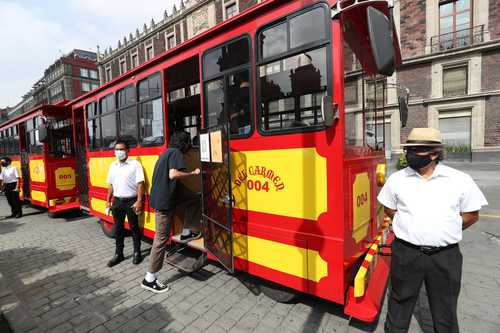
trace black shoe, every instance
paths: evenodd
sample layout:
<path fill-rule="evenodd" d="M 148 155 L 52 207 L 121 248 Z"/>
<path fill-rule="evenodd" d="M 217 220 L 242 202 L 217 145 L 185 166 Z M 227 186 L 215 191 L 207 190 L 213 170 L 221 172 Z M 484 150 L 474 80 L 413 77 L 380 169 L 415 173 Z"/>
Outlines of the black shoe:
<path fill-rule="evenodd" d="M 22 218 L 23 214 L 22 216 L 22 213 L 20 213 L 16 215 L 15 218 Z"/>
<path fill-rule="evenodd" d="M 7 218 L 13 218 L 17 216 L 15 214 L 11 214 L 11 215 L 4 217 Z"/>
<path fill-rule="evenodd" d="M 108 262 L 107 266 L 110 267 L 112 267 L 118 264 L 125 259 L 123 255 L 116 255 Z"/>
<path fill-rule="evenodd" d="M 141 284 L 141 286 L 142 288 L 150 291 L 154 293 L 162 293 L 166 292 L 170 290 L 170 286 L 166 284 L 163 284 L 159 282 L 156 280 L 152 282 L 147 282 L 144 278 Z"/>
<path fill-rule="evenodd" d="M 140 264 L 142 261 L 142 256 L 140 252 L 135 252 L 133 255 L 133 264 L 136 265 Z"/>
<path fill-rule="evenodd" d="M 197 239 L 201 237 L 201 232 L 195 232 L 191 231 L 190 234 L 186 235 L 181 235 L 180 238 L 180 242 L 183 243 L 187 243 L 193 240 Z"/>

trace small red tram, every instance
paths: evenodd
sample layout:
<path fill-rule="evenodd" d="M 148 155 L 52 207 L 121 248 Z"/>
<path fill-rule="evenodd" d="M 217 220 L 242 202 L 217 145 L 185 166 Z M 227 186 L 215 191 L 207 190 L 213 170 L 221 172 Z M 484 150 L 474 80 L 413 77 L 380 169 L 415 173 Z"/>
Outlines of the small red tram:
<path fill-rule="evenodd" d="M 361 77 L 378 82 L 376 75 L 391 75 L 401 59 L 388 1 L 376 0 L 314 1 L 310 0 L 294 1 L 268 0 L 162 54 L 90 93 L 69 103 L 74 123 L 80 203 L 101 219 L 108 233 L 113 219 L 105 214 L 106 176 L 109 165 L 114 160 L 113 143 L 117 136 L 128 139 L 132 146 L 130 156 L 143 164 L 149 193 L 154 164 L 167 145 L 169 135 L 175 131 L 187 131 L 200 141 L 199 151 L 191 156 L 193 164 L 202 164 L 202 177 L 191 187 L 201 189 L 203 200 L 203 238 L 187 245 L 219 262 L 231 271 L 240 270 L 261 278 L 264 291 L 278 300 L 288 300 L 297 292 L 307 293 L 345 305 L 346 314 L 367 321 L 373 320 L 378 312 L 387 280 L 390 257 L 377 255 L 379 246 L 390 242 L 391 236 L 375 198 L 383 182 L 385 159 L 382 141 L 376 131 L 384 117 L 384 99 L 375 98 L 363 103 L 361 112 L 348 112 L 346 106 L 348 80 Z M 146 202 L 141 223 L 146 236 L 152 237 L 155 231 L 154 214 Z"/>
<path fill-rule="evenodd" d="M 64 105 L 45 105 L 34 109 L 2 124 L 0 128 L 0 156 L 7 156 L 11 157 L 13 165 L 19 169 L 21 176 L 21 182 L 20 195 L 22 199 L 29 200 L 32 204 L 47 208 L 49 213 L 56 213 L 80 207 L 77 193 L 73 137 L 73 128 L 71 114 Z"/>

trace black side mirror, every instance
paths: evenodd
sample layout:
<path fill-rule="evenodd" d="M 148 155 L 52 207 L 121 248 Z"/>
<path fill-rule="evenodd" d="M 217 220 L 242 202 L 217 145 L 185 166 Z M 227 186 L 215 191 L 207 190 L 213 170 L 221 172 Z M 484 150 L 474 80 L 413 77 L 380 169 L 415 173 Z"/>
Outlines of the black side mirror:
<path fill-rule="evenodd" d="M 40 142 L 44 143 L 48 141 L 48 132 L 49 130 L 47 125 L 45 124 L 40 124 L 38 128 L 38 137 Z"/>
<path fill-rule="evenodd" d="M 406 96 L 399 96 L 398 99 L 399 109 L 400 115 L 401 127 L 406 127 L 406 125 L 408 117 L 408 101 Z"/>
<path fill-rule="evenodd" d="M 323 96 L 321 103 L 321 108 L 322 116 L 324 123 L 325 127 L 332 127 L 336 119 L 338 119 L 338 109 L 337 105 L 334 105 L 332 100 L 332 96 Z"/>
<path fill-rule="evenodd" d="M 395 60 L 392 24 L 385 14 L 371 6 L 367 7 L 367 16 L 368 30 L 370 38 L 370 43 L 378 73 L 389 76 L 392 75 L 395 69 Z"/>

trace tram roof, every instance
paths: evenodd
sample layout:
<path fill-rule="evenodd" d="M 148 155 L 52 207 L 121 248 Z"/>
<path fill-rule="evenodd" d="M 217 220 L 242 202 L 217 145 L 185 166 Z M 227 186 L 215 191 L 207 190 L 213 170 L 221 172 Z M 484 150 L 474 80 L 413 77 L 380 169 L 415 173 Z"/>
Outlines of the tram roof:
<path fill-rule="evenodd" d="M 47 104 L 38 106 L 34 108 L 29 111 L 22 114 L 5 122 L 0 125 L 0 130 L 3 130 L 33 118 L 39 115 L 43 115 L 49 113 L 59 112 L 63 112 L 68 109 L 65 107 L 68 105 L 68 101 L 66 100 L 54 105 Z"/>

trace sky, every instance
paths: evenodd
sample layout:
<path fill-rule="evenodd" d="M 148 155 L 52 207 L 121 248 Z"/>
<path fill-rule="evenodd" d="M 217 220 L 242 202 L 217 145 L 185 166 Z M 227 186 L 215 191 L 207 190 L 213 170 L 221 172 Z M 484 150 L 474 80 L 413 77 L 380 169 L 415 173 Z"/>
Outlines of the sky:
<path fill-rule="evenodd" d="M 102 52 L 110 46 L 116 49 L 118 40 L 122 40 L 132 32 L 134 36 L 137 28 L 141 31 L 145 22 L 149 27 L 152 17 L 157 23 L 162 19 L 164 10 L 171 14 L 174 3 L 179 8 L 180 0 L 41 0 L 0 0 L 0 107 L 13 106 L 21 101 L 21 97 L 31 89 L 32 85 L 42 77 L 44 70 L 52 64 L 63 54 L 67 54 L 76 48 L 85 50 L 96 51 L 96 45 L 100 46 Z"/>

